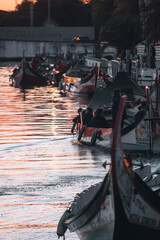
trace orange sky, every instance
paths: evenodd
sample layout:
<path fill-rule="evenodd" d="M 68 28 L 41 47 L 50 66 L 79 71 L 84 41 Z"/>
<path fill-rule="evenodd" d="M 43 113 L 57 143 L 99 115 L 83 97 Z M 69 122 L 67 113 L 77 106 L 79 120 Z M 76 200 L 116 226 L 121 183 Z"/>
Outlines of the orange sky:
<path fill-rule="evenodd" d="M 16 3 L 17 1 L 17 4 L 21 3 L 22 0 L 0 0 L 0 10 L 10 11 L 15 10 Z"/>
<path fill-rule="evenodd" d="M 18 4 L 22 2 L 22 0 L 0 0 L 0 10 L 10 11 L 15 10 L 16 2 Z M 85 0 L 83 0 L 87 2 L 89 1 Z"/>

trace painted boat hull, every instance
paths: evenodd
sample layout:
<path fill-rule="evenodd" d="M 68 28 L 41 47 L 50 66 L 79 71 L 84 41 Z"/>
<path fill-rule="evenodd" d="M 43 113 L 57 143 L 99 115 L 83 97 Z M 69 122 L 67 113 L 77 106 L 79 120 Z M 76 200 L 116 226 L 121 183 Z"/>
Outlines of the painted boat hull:
<path fill-rule="evenodd" d="M 79 240 L 100 240 L 98 239 L 105 240 L 109 240 L 113 239 L 114 229 L 114 208 L 112 190 L 112 181 L 110 177 L 111 173 L 110 170 L 108 175 L 104 180 L 99 190 L 90 202 L 83 207 L 74 217 L 66 221 L 67 228 L 72 232 L 74 231 L 78 236 Z"/>
<path fill-rule="evenodd" d="M 64 78 L 62 83 L 63 87 L 62 87 L 64 91 L 67 91 L 76 94 L 78 94 L 93 95 L 95 88 L 95 73 L 94 69 L 91 69 L 86 76 L 82 78 L 83 77 L 77 76 L 69 76 L 65 74 L 63 75 L 63 79 Z"/>
<path fill-rule="evenodd" d="M 149 185 L 152 181 L 151 176 L 149 169 L 147 170 L 148 166 L 139 167 L 137 170 L 133 170 L 132 163 L 124 156 L 121 141 L 120 124 L 122 112 L 125 102 L 125 97 L 120 103 L 120 106 L 118 112 L 118 116 L 116 122 L 116 126 L 114 131 L 112 147 L 112 176 L 114 180 L 113 183 L 113 188 L 115 204 L 115 210 L 116 226 L 121 222 L 125 222 L 128 230 L 130 233 L 131 239 L 136 239 L 140 240 L 143 239 L 147 240 L 151 239 L 158 240 L 160 235 L 160 196 L 149 187 Z M 124 239 L 124 232 L 120 230 L 118 234 L 120 239 Z M 143 179 L 146 179 L 147 176 L 148 180 L 146 184 Z"/>
<path fill-rule="evenodd" d="M 112 135 L 112 128 L 98 128 L 82 126 L 84 127 L 84 130 L 82 134 L 81 131 L 81 125 L 82 124 L 78 123 L 77 124 L 76 132 L 78 136 L 78 140 L 80 141 L 80 140 L 89 144 L 94 145 L 96 142 L 96 145 L 105 146 L 109 146 L 111 141 Z M 94 135 L 97 130 L 97 134 L 95 137 Z"/>
<path fill-rule="evenodd" d="M 29 64 L 23 60 L 22 61 L 22 65 L 15 75 L 11 76 L 10 80 L 12 81 L 12 85 L 17 88 L 22 88 L 26 89 L 29 88 L 33 88 L 35 86 L 46 86 L 48 83 L 47 79 L 41 75 L 37 73 L 29 67 Z"/>

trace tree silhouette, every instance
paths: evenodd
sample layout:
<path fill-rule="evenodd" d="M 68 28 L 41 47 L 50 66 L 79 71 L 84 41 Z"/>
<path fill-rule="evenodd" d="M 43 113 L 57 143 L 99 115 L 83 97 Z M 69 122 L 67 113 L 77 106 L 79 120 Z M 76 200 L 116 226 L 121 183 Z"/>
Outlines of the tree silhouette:
<path fill-rule="evenodd" d="M 92 11 L 92 15 L 94 22 L 99 29 L 97 30 L 98 34 L 98 41 L 105 41 L 109 42 L 109 44 L 118 47 L 116 48 L 127 49 L 131 49 L 141 38 L 141 26 L 140 24 L 139 17 L 138 0 L 91 0 Z"/>

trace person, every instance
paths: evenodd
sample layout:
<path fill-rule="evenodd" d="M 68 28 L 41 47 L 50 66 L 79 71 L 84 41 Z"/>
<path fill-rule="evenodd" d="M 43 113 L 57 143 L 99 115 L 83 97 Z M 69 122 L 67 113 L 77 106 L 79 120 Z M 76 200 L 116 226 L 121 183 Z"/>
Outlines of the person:
<path fill-rule="evenodd" d="M 81 118 L 80 114 L 82 113 L 83 109 L 81 108 L 78 109 L 78 114 L 73 120 L 73 122 L 78 123 L 79 122 L 80 123 L 81 122 Z"/>
<path fill-rule="evenodd" d="M 57 67 L 56 65 L 56 70 L 61 71 L 59 72 L 63 71 L 65 66 L 63 65 L 61 61 L 59 61 Z"/>
<path fill-rule="evenodd" d="M 88 107 L 85 112 L 84 110 L 82 115 L 83 117 L 83 124 L 85 125 L 92 119 L 93 115 L 93 109 L 90 107 Z"/>
<path fill-rule="evenodd" d="M 36 55 L 33 59 L 31 63 L 32 69 L 35 70 L 36 70 L 40 63 L 40 60 L 37 54 Z"/>
<path fill-rule="evenodd" d="M 114 94 L 112 100 L 112 104 L 111 111 L 113 123 L 113 130 L 114 128 L 115 123 L 118 110 L 120 99 L 121 98 L 120 94 L 120 90 L 119 89 L 115 89 L 114 92 Z"/>
<path fill-rule="evenodd" d="M 107 121 L 102 115 L 103 111 L 102 109 L 97 109 L 94 114 L 93 118 L 88 122 L 87 127 L 91 127 L 102 128 L 109 128 L 110 126 Z"/>

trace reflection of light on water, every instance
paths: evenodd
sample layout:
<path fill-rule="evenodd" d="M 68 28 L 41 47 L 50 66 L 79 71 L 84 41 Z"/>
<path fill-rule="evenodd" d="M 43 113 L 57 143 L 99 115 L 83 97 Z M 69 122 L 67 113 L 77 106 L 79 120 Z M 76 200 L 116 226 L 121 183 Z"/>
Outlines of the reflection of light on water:
<path fill-rule="evenodd" d="M 35 239 L 42 240 L 57 239 L 56 228 L 58 222 L 62 214 L 74 197 L 76 193 L 81 191 L 103 178 L 106 172 L 101 166 L 104 159 L 106 160 L 106 153 L 75 144 L 77 138 L 70 135 L 70 131 L 72 124 L 72 119 L 77 114 L 77 110 L 83 103 L 85 106 L 85 99 L 65 96 L 61 96 L 58 89 L 50 86 L 42 88 L 37 88 L 26 91 L 25 102 L 19 89 L 8 86 L 9 73 L 10 75 L 13 68 L 6 68 L 0 69 L 1 79 L 0 98 L 1 96 L 0 109 L 0 147 L 1 151 L 0 180 L 0 206 L 1 210 L 0 217 L 0 239 L 7 240 L 27 240 Z M 76 234 L 66 233 L 66 239 L 71 240 L 77 240 Z"/>

